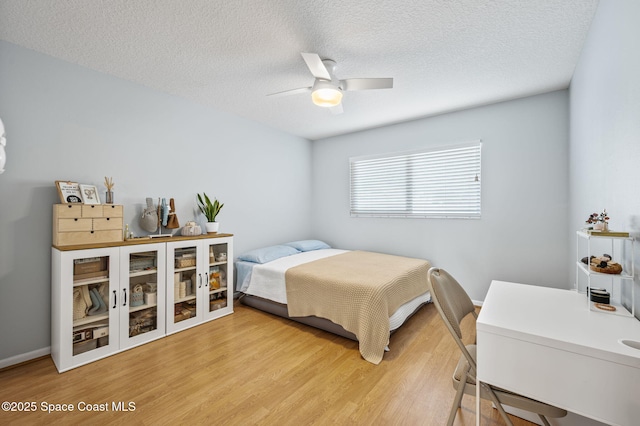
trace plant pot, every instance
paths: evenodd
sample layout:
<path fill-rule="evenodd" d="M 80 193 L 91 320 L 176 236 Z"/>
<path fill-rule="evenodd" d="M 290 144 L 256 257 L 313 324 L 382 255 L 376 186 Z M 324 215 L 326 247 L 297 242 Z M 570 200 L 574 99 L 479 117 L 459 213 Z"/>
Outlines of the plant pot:
<path fill-rule="evenodd" d="M 218 232 L 219 227 L 219 223 L 217 222 L 207 222 L 205 225 L 206 230 L 208 234 L 214 234 Z"/>

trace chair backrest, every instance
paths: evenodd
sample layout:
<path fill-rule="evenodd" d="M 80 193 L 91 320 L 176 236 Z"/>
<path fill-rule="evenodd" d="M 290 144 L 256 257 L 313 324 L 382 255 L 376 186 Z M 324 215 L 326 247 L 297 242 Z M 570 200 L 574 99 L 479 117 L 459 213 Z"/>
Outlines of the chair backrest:
<path fill-rule="evenodd" d="M 462 331 L 460 325 L 462 321 L 467 315 L 472 314 L 474 319 L 478 317 L 473 303 L 466 292 L 462 287 L 449 273 L 442 269 L 432 267 L 428 272 L 428 283 L 432 300 L 444 322 L 462 353 L 466 359 L 470 377 L 475 378 L 476 371 L 475 350 L 475 343 L 467 346 L 463 341 Z"/>
<path fill-rule="evenodd" d="M 449 273 L 442 269 L 431 267 L 428 273 L 428 280 L 432 299 L 447 324 L 453 331 L 458 338 L 462 339 L 462 334 L 460 326 L 461 321 L 471 312 L 475 317 L 475 308 L 471 300 L 466 292 L 462 287 Z"/>

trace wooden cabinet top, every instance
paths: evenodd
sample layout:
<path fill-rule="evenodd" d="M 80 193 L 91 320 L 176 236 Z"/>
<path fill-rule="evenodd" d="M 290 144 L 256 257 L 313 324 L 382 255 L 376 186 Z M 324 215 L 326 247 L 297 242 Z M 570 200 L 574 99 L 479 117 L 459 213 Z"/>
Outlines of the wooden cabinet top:
<path fill-rule="evenodd" d="M 230 237 L 234 234 L 219 233 L 214 234 L 206 234 L 195 236 L 181 236 L 177 235 L 164 237 L 142 237 L 109 243 L 73 245 L 69 246 L 59 246 L 53 245 L 54 248 L 61 251 L 66 251 L 90 249 L 111 247 L 115 247 L 147 244 L 160 243 L 160 242 L 164 243 L 178 241 L 198 240 Z"/>

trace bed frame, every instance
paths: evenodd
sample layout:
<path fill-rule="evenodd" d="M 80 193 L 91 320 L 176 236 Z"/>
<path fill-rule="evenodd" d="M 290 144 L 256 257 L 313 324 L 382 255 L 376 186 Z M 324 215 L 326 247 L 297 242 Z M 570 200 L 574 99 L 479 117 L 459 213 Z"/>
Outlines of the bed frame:
<path fill-rule="evenodd" d="M 327 319 L 314 316 L 304 317 L 289 317 L 288 312 L 287 305 L 279 303 L 255 296 L 246 294 L 242 294 L 238 300 L 243 304 L 268 313 L 285 318 L 329 332 L 352 340 L 357 341 L 357 337 L 352 333 L 346 330 L 341 326 Z M 418 306 L 405 320 L 403 324 L 424 306 L 429 302 Z M 390 331 L 391 333 L 395 332 L 396 329 Z"/>
<path fill-rule="evenodd" d="M 242 294 L 239 299 L 243 304 L 274 315 L 292 320 L 304 324 L 345 337 L 352 340 L 357 341 L 356 336 L 352 333 L 347 331 L 341 326 L 327 319 L 314 316 L 304 317 L 289 317 L 288 312 L 287 305 L 282 304 L 252 295 Z"/>

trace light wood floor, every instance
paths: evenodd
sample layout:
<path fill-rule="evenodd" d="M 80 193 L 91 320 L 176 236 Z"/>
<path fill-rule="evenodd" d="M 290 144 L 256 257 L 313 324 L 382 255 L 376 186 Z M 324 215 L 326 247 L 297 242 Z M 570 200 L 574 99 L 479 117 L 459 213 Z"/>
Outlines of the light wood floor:
<path fill-rule="evenodd" d="M 454 393 L 450 378 L 457 361 L 459 352 L 432 304 L 427 305 L 391 337 L 390 350 L 378 366 L 362 360 L 355 342 L 237 304 L 234 314 L 61 374 L 57 372 L 50 357 L 0 372 L 0 401 L 37 402 L 37 411 L 22 413 L 0 412 L 0 424 L 76 424 L 88 421 L 94 424 L 184 424 L 251 425 L 445 425 Z M 465 395 L 455 425 L 473 425 L 475 420 L 475 399 Z M 488 402 L 482 401 L 482 425 L 503 425 L 499 415 Z M 42 411 L 42 403 L 75 405 L 75 412 L 49 414 Z M 78 412 L 80 403 L 108 404 L 109 412 Z M 112 412 L 112 402 L 135 402 L 135 411 Z M 533 424 L 513 417 L 515 426 Z"/>

